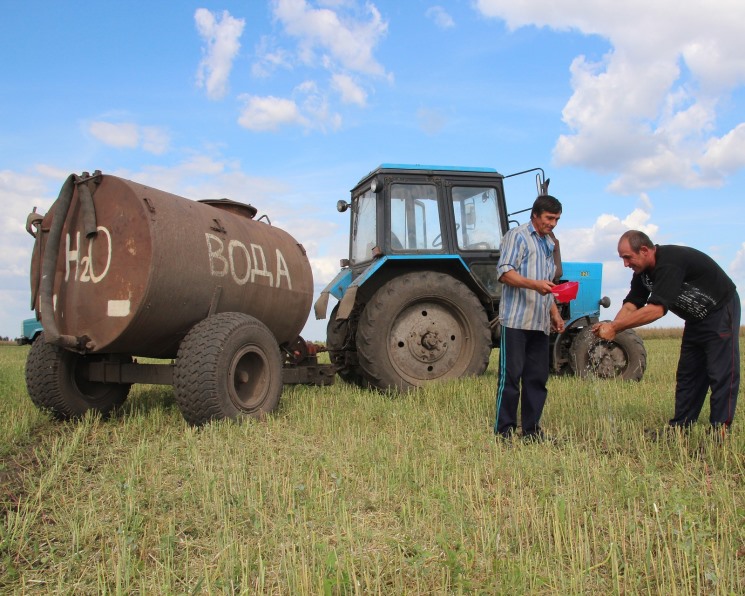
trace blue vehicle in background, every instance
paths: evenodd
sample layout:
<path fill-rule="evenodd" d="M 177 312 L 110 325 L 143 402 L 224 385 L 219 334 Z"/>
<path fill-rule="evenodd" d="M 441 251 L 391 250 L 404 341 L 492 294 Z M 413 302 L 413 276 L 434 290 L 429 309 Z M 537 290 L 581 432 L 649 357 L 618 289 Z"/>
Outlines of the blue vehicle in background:
<path fill-rule="evenodd" d="M 346 382 L 383 389 L 408 390 L 435 381 L 482 374 L 488 366 L 491 350 L 499 345 L 500 326 L 498 316 L 501 287 L 496 271 L 502 235 L 519 222 L 512 218 L 531 209 L 508 213 L 503 180 L 535 172 L 537 194 L 548 192 L 548 181 L 540 167 L 506 176 L 491 168 L 383 164 L 361 179 L 351 192 L 351 202 L 339 200 L 336 210 L 351 213 L 349 257 L 341 260 L 342 269 L 323 291 L 315 306 L 316 319 L 326 319 L 330 295 L 339 300 L 330 313 L 327 329 L 327 349 L 339 375 Z M 609 307 L 610 299 L 601 296 L 602 263 L 563 263 L 562 282 L 578 282 L 577 296 L 557 303 L 567 326 L 563 333 L 551 335 L 551 369 L 554 373 L 640 380 L 646 367 L 646 352 L 641 339 L 632 329 L 619 334 L 613 342 L 596 340 L 589 327 L 600 320 L 600 307 Z"/>
<path fill-rule="evenodd" d="M 21 335 L 16 342 L 20 345 L 30 344 L 39 336 L 43 330 L 41 323 L 35 317 L 23 320 Z"/>

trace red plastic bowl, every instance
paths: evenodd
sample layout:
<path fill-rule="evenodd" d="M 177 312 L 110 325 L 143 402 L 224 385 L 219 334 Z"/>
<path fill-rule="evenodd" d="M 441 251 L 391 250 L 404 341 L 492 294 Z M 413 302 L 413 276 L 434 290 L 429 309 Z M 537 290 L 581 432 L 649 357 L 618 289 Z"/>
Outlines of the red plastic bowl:
<path fill-rule="evenodd" d="M 552 288 L 552 292 L 558 302 L 565 303 L 575 299 L 578 293 L 579 282 L 571 281 L 557 285 Z"/>

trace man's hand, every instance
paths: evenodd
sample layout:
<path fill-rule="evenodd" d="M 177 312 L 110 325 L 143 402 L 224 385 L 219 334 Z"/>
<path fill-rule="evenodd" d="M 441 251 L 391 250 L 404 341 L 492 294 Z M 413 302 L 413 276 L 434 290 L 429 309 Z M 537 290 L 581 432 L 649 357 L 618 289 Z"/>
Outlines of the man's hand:
<path fill-rule="evenodd" d="M 534 284 L 533 289 L 542 295 L 546 295 L 550 293 L 552 288 L 556 285 L 552 282 L 547 280 L 534 280 Z"/>
<path fill-rule="evenodd" d="M 551 314 L 551 329 L 558 333 L 562 333 L 565 328 L 565 323 L 558 311 L 558 309 L 552 309 Z"/>
<path fill-rule="evenodd" d="M 591 329 L 594 334 L 601 339 L 608 341 L 613 341 L 616 335 L 616 332 L 611 322 L 605 322 L 603 323 L 597 323 L 593 325 Z"/>
<path fill-rule="evenodd" d="M 500 274 L 499 281 L 505 284 L 513 287 L 531 289 L 543 295 L 549 294 L 555 285 L 553 282 L 546 280 L 536 280 L 522 276 L 516 270 L 512 269 Z"/>

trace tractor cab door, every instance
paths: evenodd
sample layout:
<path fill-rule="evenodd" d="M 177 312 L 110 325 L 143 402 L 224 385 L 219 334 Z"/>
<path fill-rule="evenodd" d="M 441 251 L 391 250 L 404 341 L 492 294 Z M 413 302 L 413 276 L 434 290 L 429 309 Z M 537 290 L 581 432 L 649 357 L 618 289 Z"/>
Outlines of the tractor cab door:
<path fill-rule="evenodd" d="M 386 206 L 386 215 L 390 224 L 386 229 L 389 235 L 384 241 L 390 254 L 401 253 L 443 253 L 443 245 L 440 213 L 437 186 L 433 183 L 417 181 L 408 182 L 402 181 L 391 183 Z"/>
<path fill-rule="evenodd" d="M 413 255 L 446 253 L 452 242 L 447 234 L 443 242 L 442 212 L 437 183 L 420 177 L 398 176 L 396 180 L 375 191 L 369 186 L 354 194 L 352 200 L 352 224 L 350 242 L 350 266 L 357 268 L 382 255 L 408 254 Z"/>
<path fill-rule="evenodd" d="M 463 258 L 472 273 L 486 289 L 493 299 L 498 299 L 501 294 L 501 285 L 498 281 L 497 266 L 502 235 L 506 228 L 503 196 L 499 186 L 469 185 L 463 183 L 450 186 L 450 200 L 458 254 Z"/>
<path fill-rule="evenodd" d="M 457 245 L 460 251 L 494 251 L 499 249 L 502 235 L 502 227 L 496 188 L 489 187 L 453 186 L 451 192 L 451 199 L 453 216 L 455 223 Z"/>

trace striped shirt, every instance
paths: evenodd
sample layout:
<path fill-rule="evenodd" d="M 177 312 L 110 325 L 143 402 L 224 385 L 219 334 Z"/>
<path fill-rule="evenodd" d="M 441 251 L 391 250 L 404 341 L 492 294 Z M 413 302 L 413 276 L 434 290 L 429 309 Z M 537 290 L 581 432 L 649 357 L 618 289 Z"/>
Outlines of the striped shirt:
<path fill-rule="evenodd" d="M 510 270 L 514 270 L 523 277 L 539 280 L 553 280 L 556 267 L 553 257 L 554 243 L 549 235 L 541 237 L 530 222 L 509 230 L 505 235 L 501 244 L 501 253 L 497 268 L 499 276 Z M 499 319 L 503 326 L 517 329 L 542 331 L 546 334 L 550 334 L 550 310 L 554 299 L 552 294 L 542 295 L 534 290 L 523 288 L 516 288 L 503 283 L 499 312 Z"/>

